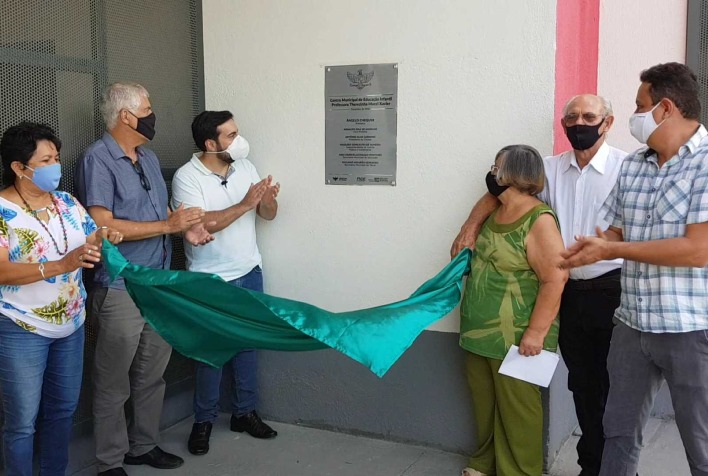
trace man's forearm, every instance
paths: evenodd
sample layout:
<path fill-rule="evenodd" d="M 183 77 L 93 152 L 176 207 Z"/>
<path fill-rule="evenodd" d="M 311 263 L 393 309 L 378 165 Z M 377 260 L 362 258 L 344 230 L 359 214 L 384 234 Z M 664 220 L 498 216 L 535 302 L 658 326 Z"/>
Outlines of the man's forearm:
<path fill-rule="evenodd" d="M 224 229 L 240 218 L 251 210 L 251 208 L 244 204 L 238 203 L 223 210 L 206 212 L 204 219 L 205 227 L 209 233 L 215 233 Z M 216 223 L 212 225 L 208 224 L 214 222 Z"/>
<path fill-rule="evenodd" d="M 465 248 L 473 248 L 475 244 L 476 239 L 483 224 L 490 215 L 499 205 L 498 199 L 489 193 L 485 193 L 477 202 L 474 206 L 465 222 L 461 228 L 451 247 L 451 257 L 455 256 Z"/>
<path fill-rule="evenodd" d="M 675 238 L 637 242 L 608 242 L 608 259 L 622 258 L 628 260 L 662 266 L 683 267 L 705 267 L 708 263 L 708 249 L 703 243 L 698 243 L 687 237 Z"/>
<path fill-rule="evenodd" d="M 462 228 L 469 227 L 478 231 L 486 220 L 499 205 L 498 199 L 489 193 L 487 192 L 475 204 Z"/>
<path fill-rule="evenodd" d="M 171 230 L 167 221 L 160 221 L 140 222 L 111 218 L 105 219 L 99 218 L 94 220 L 98 226 L 106 226 L 114 229 L 123 234 L 123 241 L 136 241 L 172 233 L 180 230 Z"/>

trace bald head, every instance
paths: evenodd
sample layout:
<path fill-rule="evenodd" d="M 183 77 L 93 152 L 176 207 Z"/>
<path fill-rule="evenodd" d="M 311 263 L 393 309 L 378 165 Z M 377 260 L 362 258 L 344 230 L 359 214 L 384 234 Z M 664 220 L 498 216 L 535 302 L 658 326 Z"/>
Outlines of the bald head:
<path fill-rule="evenodd" d="M 595 111 L 597 115 L 608 116 L 613 116 L 612 106 L 609 100 L 601 96 L 590 94 L 581 94 L 573 97 L 567 102 L 563 110 L 563 115 L 566 116 L 569 112 L 572 109 L 580 107 Z"/>

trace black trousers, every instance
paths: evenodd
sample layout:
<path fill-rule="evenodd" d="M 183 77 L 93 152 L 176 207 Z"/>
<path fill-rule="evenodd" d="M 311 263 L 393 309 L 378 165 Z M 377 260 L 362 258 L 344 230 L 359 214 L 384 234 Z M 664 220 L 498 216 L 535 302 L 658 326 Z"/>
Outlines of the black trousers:
<path fill-rule="evenodd" d="M 607 369 L 607 359 L 613 327 L 614 310 L 619 307 L 621 290 L 619 269 L 589 280 L 569 280 L 561 297 L 559 343 L 561 353 L 569 371 L 568 388 L 573 394 L 576 413 L 582 435 L 577 445 L 578 463 L 582 469 L 582 476 L 595 476 L 599 473 L 604 442 L 602 421 L 609 388 L 609 379 Z"/>

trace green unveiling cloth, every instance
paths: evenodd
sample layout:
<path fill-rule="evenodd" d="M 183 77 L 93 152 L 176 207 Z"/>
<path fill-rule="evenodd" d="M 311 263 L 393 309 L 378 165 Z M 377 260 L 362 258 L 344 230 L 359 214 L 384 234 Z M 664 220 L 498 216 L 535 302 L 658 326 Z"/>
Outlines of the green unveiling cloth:
<path fill-rule="evenodd" d="M 115 246 L 104 240 L 103 245 L 103 261 L 113 280 L 122 275 L 128 291 L 147 322 L 174 348 L 187 357 L 215 366 L 221 366 L 242 349 L 254 348 L 287 351 L 301 351 L 333 348 L 366 366 L 379 377 L 383 376 L 426 327 L 450 313 L 461 299 L 463 276 L 469 272 L 471 252 L 464 250 L 436 276 L 425 283 L 406 300 L 373 308 L 339 313 L 324 310 L 312 305 L 232 286 L 216 275 L 203 273 L 152 269 L 132 264 L 123 257 Z"/>

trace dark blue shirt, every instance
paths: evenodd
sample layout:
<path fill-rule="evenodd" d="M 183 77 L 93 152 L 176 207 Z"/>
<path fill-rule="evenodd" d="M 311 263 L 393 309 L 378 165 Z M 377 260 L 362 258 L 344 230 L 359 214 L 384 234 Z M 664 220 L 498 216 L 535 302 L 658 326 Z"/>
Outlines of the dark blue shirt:
<path fill-rule="evenodd" d="M 138 147 L 138 163 L 147 179 L 142 181 L 137 169 L 109 133 L 105 133 L 102 138 L 91 145 L 77 165 L 76 185 L 78 198 L 85 207 L 100 206 L 112 211 L 114 218 L 138 222 L 167 220 L 168 194 L 157 156 L 149 149 Z M 171 257 L 171 242 L 169 234 L 136 241 L 126 241 L 119 244 L 118 248 L 125 258 L 135 264 L 158 269 L 169 269 Z M 111 283 L 107 271 L 100 265 L 96 269 L 95 280 L 100 286 L 125 289 L 122 277 Z"/>

